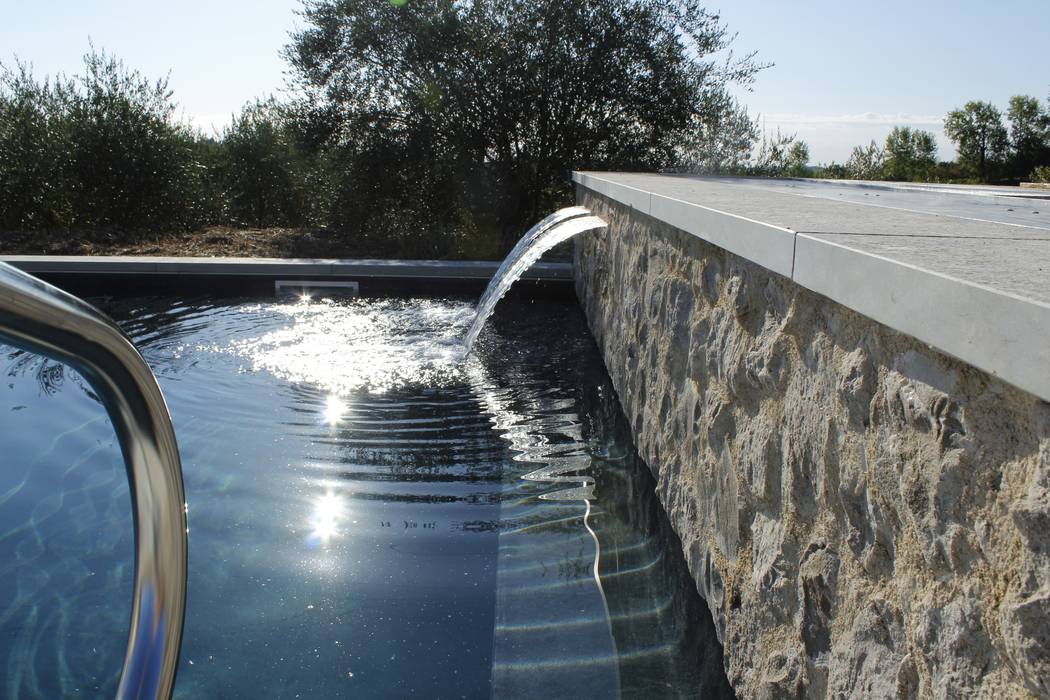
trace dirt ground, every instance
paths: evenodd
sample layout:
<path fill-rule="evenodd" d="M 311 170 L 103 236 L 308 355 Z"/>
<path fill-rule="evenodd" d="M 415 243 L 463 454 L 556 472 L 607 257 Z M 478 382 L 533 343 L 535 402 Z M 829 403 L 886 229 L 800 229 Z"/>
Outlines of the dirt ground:
<path fill-rule="evenodd" d="M 262 257 L 283 258 L 296 257 L 329 258 L 354 257 L 345 244 L 326 232 L 287 228 L 243 229 L 219 226 L 213 226 L 196 231 L 165 234 L 150 234 L 137 240 L 115 233 L 95 232 L 82 234 L 68 231 L 0 231 L 0 254 L 11 255 L 118 255 L 141 256 L 232 257 Z"/>
<path fill-rule="evenodd" d="M 324 258 L 345 259 L 382 257 L 354 247 L 334 233 L 320 229 L 284 228 L 245 229 L 222 226 L 212 226 L 197 231 L 154 234 L 122 235 L 118 232 L 22 231 L 0 231 L 0 255 L 45 255 L 203 257 L 308 258 Z M 572 261 L 572 242 L 560 244 L 543 256 L 542 261 Z"/>

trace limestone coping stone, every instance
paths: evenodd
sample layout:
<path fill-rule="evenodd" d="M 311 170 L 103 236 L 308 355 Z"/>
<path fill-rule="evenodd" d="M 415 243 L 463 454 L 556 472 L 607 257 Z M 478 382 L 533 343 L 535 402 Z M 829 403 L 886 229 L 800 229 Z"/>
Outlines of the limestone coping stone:
<path fill-rule="evenodd" d="M 30 256 L 11 255 L 0 256 L 0 260 L 32 274 L 142 274 L 229 276 L 263 276 L 286 275 L 296 277 L 445 279 L 489 280 L 501 264 L 497 261 L 374 260 L 156 257 L 138 256 Z M 536 263 L 523 275 L 523 279 L 561 281 L 572 281 L 573 275 L 571 263 Z"/>
<path fill-rule="evenodd" d="M 573 172 L 575 183 L 760 265 L 834 301 L 998 377 L 1046 401 L 1050 401 L 1050 194 L 1010 188 L 975 188 L 809 180 L 781 180 L 632 173 Z"/>

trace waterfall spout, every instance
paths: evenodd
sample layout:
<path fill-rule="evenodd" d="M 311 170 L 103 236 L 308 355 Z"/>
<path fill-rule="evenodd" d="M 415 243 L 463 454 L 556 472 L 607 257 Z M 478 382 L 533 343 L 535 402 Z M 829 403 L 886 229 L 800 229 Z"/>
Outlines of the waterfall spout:
<path fill-rule="evenodd" d="M 464 339 L 465 354 L 469 354 L 478 335 L 498 302 L 517 279 L 548 250 L 582 232 L 607 227 L 606 222 L 599 217 L 591 215 L 588 209 L 581 207 L 571 207 L 559 210 L 540 221 L 522 237 L 502 263 L 479 300 L 475 317 Z"/>

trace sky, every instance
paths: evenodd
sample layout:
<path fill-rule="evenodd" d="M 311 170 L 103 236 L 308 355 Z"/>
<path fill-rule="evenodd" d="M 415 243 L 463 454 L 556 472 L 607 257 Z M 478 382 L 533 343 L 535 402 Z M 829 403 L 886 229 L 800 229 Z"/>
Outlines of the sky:
<path fill-rule="evenodd" d="M 853 146 L 875 139 L 882 142 L 893 125 L 909 125 L 936 133 L 941 159 L 955 158 L 954 147 L 942 132 L 944 114 L 972 100 L 990 101 L 1004 111 L 1012 94 L 1036 95 L 1045 106 L 1050 87 L 1050 0 L 1006 0 L 996 3 L 967 0 L 878 0 L 863 2 L 819 0 L 713 0 L 709 7 L 720 9 L 723 22 L 738 35 L 734 44 L 738 54 L 758 50 L 759 57 L 776 65 L 760 73 L 751 93 L 737 93 L 752 115 L 762 115 L 767 130 L 795 133 L 809 144 L 813 163 L 846 160 Z"/>
<path fill-rule="evenodd" d="M 942 159 L 954 158 L 954 149 L 941 130 L 944 114 L 972 99 L 989 101 L 1004 109 L 1013 94 L 1032 94 L 1045 103 L 1050 92 L 1050 0 L 1006 0 L 995 4 L 970 0 L 835 0 L 708 0 L 709 9 L 719 11 L 726 26 L 737 35 L 733 46 L 737 55 L 758 51 L 758 59 L 775 64 L 760 73 L 751 91 L 737 90 L 737 96 L 770 132 L 795 133 L 809 144 L 812 163 L 845 162 L 853 146 L 881 140 L 895 124 L 912 126 L 935 132 Z M 15 57 L 32 64 L 36 74 L 77 73 L 90 41 L 151 78 L 167 75 L 184 117 L 205 130 L 221 128 L 242 105 L 256 97 L 280 93 L 285 86 L 287 65 L 279 53 L 298 22 L 298 0 L 186 0 L 176 3 L 147 0 L 52 0 L 48 1 L 0 0 L 0 62 L 11 64 Z"/>

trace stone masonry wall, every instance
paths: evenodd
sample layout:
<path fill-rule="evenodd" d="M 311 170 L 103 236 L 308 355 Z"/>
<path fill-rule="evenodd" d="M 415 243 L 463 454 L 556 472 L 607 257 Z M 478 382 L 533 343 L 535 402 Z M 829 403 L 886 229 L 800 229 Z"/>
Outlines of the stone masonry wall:
<path fill-rule="evenodd" d="M 643 457 L 656 477 L 658 491 L 724 645 L 727 671 L 739 697 L 929 698 L 1050 696 L 1050 405 L 761 268 L 586 189 L 579 201 L 611 224 L 607 231 L 583 235 L 576 244 L 577 290 Z"/>

